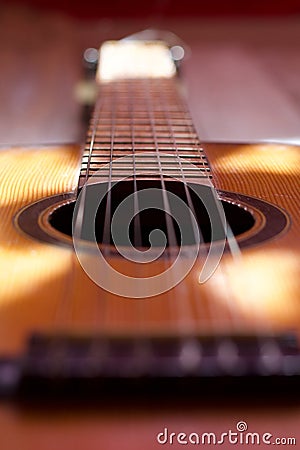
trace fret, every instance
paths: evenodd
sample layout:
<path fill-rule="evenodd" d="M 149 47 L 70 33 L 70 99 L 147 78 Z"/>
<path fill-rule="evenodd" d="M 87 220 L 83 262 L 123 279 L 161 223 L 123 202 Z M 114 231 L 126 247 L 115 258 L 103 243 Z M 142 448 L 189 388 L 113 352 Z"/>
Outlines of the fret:
<path fill-rule="evenodd" d="M 180 155 L 180 159 L 183 165 L 185 160 L 186 161 L 191 164 L 193 164 L 199 167 L 206 166 L 204 167 L 209 167 L 207 159 L 202 157 L 202 155 L 192 155 L 187 153 L 186 155 Z M 99 164 L 108 164 L 111 160 L 111 156 L 109 152 L 104 153 L 106 154 L 100 153 L 97 155 L 93 155 L 90 159 L 90 163 Z M 129 151 L 114 152 L 112 156 L 112 161 L 122 158 L 126 155 L 126 159 L 132 155 L 132 150 L 127 150 Z M 89 158 L 86 154 L 82 159 L 82 164 L 85 164 Z M 173 154 L 176 158 L 176 162 L 178 163 L 178 159 L 176 153 Z M 153 149 L 152 151 L 151 153 L 153 153 Z"/>
<path fill-rule="evenodd" d="M 173 123 L 173 130 L 177 133 L 181 133 L 194 134 L 198 140 L 198 136 L 194 129 L 191 132 L 191 126 L 187 126 L 183 124 L 180 124 L 176 126 Z M 97 127 L 95 130 L 95 136 L 100 135 L 106 134 L 110 136 L 111 126 L 104 125 L 101 120 L 97 125 Z M 135 126 L 135 133 L 141 132 L 142 133 L 151 132 L 151 126 L 141 126 L 137 124 Z M 130 128 L 126 125 L 119 125 L 115 133 L 116 137 L 120 133 L 130 132 Z M 164 132 L 168 132 L 169 128 L 168 126 L 161 126 L 156 124 L 156 132 L 159 133 Z M 92 129 L 94 125 L 92 127 L 90 123 L 90 128 L 87 132 L 87 136 L 90 137 L 93 133 Z"/>
<path fill-rule="evenodd" d="M 140 142 L 141 143 L 151 141 L 149 142 L 153 142 L 153 133 L 147 132 L 141 133 L 134 128 L 134 135 L 128 132 L 124 133 L 120 133 L 116 132 L 114 135 L 114 142 L 119 143 Z M 161 134 L 157 133 L 157 140 L 164 141 L 169 143 L 171 138 L 174 138 L 181 142 L 187 142 L 192 143 L 199 142 L 194 134 L 189 135 L 184 133 L 180 134 L 174 134 L 173 136 L 169 133 L 163 133 Z M 92 139 L 92 136 L 88 136 L 86 140 L 86 146 L 93 140 L 94 143 L 101 145 L 110 142 L 111 133 L 106 133 L 104 134 L 96 134 Z"/>
<path fill-rule="evenodd" d="M 204 152 L 203 148 L 196 143 L 193 145 L 177 145 L 175 149 L 171 142 L 169 144 L 157 146 L 161 150 L 166 153 L 170 152 L 172 153 L 176 153 L 176 148 L 180 151 L 181 154 L 188 152 L 196 154 L 197 153 L 202 153 Z M 148 153 L 156 149 L 155 144 L 137 144 L 133 145 L 131 143 L 126 145 L 124 144 L 114 144 L 113 146 L 114 154 L 117 149 L 121 155 L 123 150 L 125 154 L 126 151 L 132 151 L 134 146 L 137 151 L 140 147 L 139 153 L 140 152 Z M 110 153 L 111 147 L 110 143 L 105 145 L 94 146 L 92 154 Z M 87 146 L 84 151 L 84 152 L 89 154 L 89 146 Z"/>
<path fill-rule="evenodd" d="M 188 172 L 182 171 L 179 167 L 173 168 L 167 168 L 163 167 L 164 175 L 172 177 L 183 179 L 183 174 L 186 178 L 190 179 L 190 177 L 196 178 L 199 177 L 205 177 L 209 176 L 209 170 L 199 169 L 195 169 Z M 124 178 L 132 177 L 134 174 L 134 172 L 128 173 L 128 169 L 124 168 L 119 168 L 112 171 L 112 175 Z M 89 171 L 90 176 L 97 173 L 97 176 L 106 178 L 110 175 L 110 171 L 108 168 L 107 170 L 103 169 L 99 170 L 99 168 L 90 168 Z M 140 176 L 146 176 L 150 174 L 156 174 L 158 170 L 157 165 L 156 167 L 144 169 L 136 172 Z M 86 175 L 86 171 L 87 170 L 83 169 L 81 175 Z"/>
<path fill-rule="evenodd" d="M 131 154 L 125 158 L 119 158 L 116 160 L 114 160 L 114 166 L 117 167 L 121 166 L 130 168 L 130 164 L 132 167 L 134 160 L 137 167 L 142 167 L 149 164 L 155 167 L 158 165 L 157 158 L 153 157 L 143 158 L 138 158 L 137 153 L 135 158 L 130 158 Z M 178 160 L 177 156 L 173 155 L 168 155 L 171 157 L 167 157 L 167 155 L 161 154 L 160 159 L 161 164 L 165 167 L 174 167 L 178 168 Z M 181 161 L 181 166 L 189 170 L 193 170 L 193 166 L 186 160 Z M 90 159 L 90 166 L 99 167 L 100 161 L 95 159 Z M 82 167 L 86 167 L 88 158 L 82 162 Z M 101 160 L 105 163 L 107 163 L 107 160 L 103 159 Z"/>
<path fill-rule="evenodd" d="M 144 164 L 150 163 L 157 162 L 157 157 L 153 156 L 149 156 L 145 153 L 135 153 L 135 157 L 137 161 L 139 161 Z M 166 154 L 162 153 L 160 156 L 161 160 L 164 161 L 169 162 L 173 160 L 177 164 L 178 160 L 177 156 L 173 153 Z M 109 155 L 104 155 L 101 153 L 97 155 L 93 155 L 91 159 L 91 164 L 95 159 L 95 163 L 99 164 L 102 160 L 106 163 L 109 161 L 107 157 Z M 182 164 L 184 164 L 184 160 L 194 159 L 198 160 L 199 156 L 195 154 L 188 154 L 179 158 L 183 159 Z M 84 155 L 82 159 L 83 165 L 88 159 L 88 155 Z M 121 156 L 117 156 L 121 165 L 123 160 Z M 126 160 L 128 160 L 128 156 L 132 156 L 132 151 L 126 155 Z M 204 160 L 202 162 L 203 165 L 208 165 L 208 161 Z M 138 155 L 142 155 L 141 159 Z"/>
<path fill-rule="evenodd" d="M 139 179 L 156 179 L 160 181 L 161 177 L 159 173 L 155 172 L 150 172 L 146 175 L 142 174 L 131 175 L 127 177 L 126 176 L 126 180 L 133 180 L 134 178 Z M 176 176 L 172 175 L 164 174 L 164 179 L 167 180 L 174 181 L 174 179 L 178 180 L 182 180 L 182 176 L 180 175 Z M 123 180 L 124 178 L 123 176 L 111 174 L 110 179 L 113 183 L 115 181 L 117 182 Z M 201 178 L 197 173 L 197 175 L 198 176 L 190 177 L 188 181 L 192 183 L 193 182 L 198 182 L 196 181 L 200 179 L 198 178 L 206 179 L 209 177 L 205 175 L 204 174 Z M 96 177 L 95 175 L 95 181 L 103 182 L 107 182 L 107 175 L 101 176 L 96 175 L 98 176 Z M 83 186 L 85 182 L 85 175 L 79 178 L 79 187 Z"/>
<path fill-rule="evenodd" d="M 146 154 L 155 152 L 157 149 L 160 153 L 169 154 L 177 154 L 173 146 L 157 146 L 153 145 L 136 145 L 134 146 L 130 145 L 126 146 L 122 145 L 121 146 L 115 145 L 114 146 L 112 157 L 115 159 L 117 157 L 119 158 L 123 156 L 132 154 L 134 150 L 136 152 L 141 152 Z M 188 154 L 191 154 L 191 152 L 194 152 L 195 158 L 206 160 L 203 154 L 203 150 L 195 151 L 198 149 L 186 148 L 182 148 L 178 147 L 179 156 L 183 158 Z M 91 156 L 89 157 L 96 157 L 99 155 L 110 157 L 111 151 L 111 147 L 107 145 L 107 147 L 95 148 Z M 88 150 L 84 152 L 83 156 L 89 156 Z"/>
<path fill-rule="evenodd" d="M 113 146 L 114 150 L 126 150 L 135 148 L 136 150 L 143 151 L 147 151 L 158 148 L 160 151 L 167 150 L 172 150 L 175 152 L 176 148 L 183 152 L 187 150 L 194 151 L 198 149 L 198 144 L 191 142 L 177 142 L 174 144 L 169 140 L 162 141 L 158 140 L 156 144 L 149 140 L 150 141 L 120 142 L 114 142 Z M 111 142 L 101 143 L 97 143 L 97 142 L 93 144 L 93 152 L 98 151 L 107 150 L 111 149 Z M 85 146 L 85 150 L 89 151 L 89 145 Z"/>
<path fill-rule="evenodd" d="M 120 126 L 121 128 L 128 127 L 132 125 L 136 126 L 145 127 L 143 126 L 149 127 L 150 125 L 149 119 L 132 119 L 126 118 L 126 119 L 115 117 L 114 122 L 117 130 Z M 172 122 L 174 125 L 178 125 L 193 126 L 191 119 L 177 117 L 179 118 L 172 118 Z M 156 126 L 162 126 L 167 127 L 168 124 L 167 121 L 162 118 L 155 118 L 154 116 Z M 102 116 L 101 119 L 101 125 L 108 127 L 112 123 L 110 118 L 106 118 Z"/>
<path fill-rule="evenodd" d="M 140 143 L 147 142 L 153 142 L 153 134 L 149 132 L 141 133 L 135 132 L 133 137 L 129 132 L 120 134 L 116 132 L 114 135 L 114 142 L 121 144 L 122 143 L 126 144 L 134 142 Z M 173 139 L 179 144 L 186 143 L 190 143 L 194 144 L 197 140 L 197 135 L 193 133 L 190 134 L 186 133 L 170 134 L 172 133 L 160 133 L 156 135 L 158 141 L 169 142 Z M 111 134 L 106 133 L 104 134 L 96 134 L 93 138 L 93 142 L 97 145 L 106 144 L 110 142 Z M 88 136 L 86 140 L 86 146 L 90 144 L 92 140 L 92 136 Z"/>
<path fill-rule="evenodd" d="M 158 146 L 157 148 L 154 144 L 149 146 L 143 145 L 142 146 L 136 145 L 134 146 L 130 145 L 126 146 L 122 145 L 121 146 L 115 145 L 113 151 L 112 158 L 121 157 L 133 153 L 133 149 L 137 152 L 141 152 L 146 154 L 155 152 L 157 149 L 160 153 L 171 154 L 177 154 L 172 145 Z M 180 153 L 180 157 L 184 158 L 186 154 L 191 154 L 193 151 L 196 158 L 206 160 L 202 149 L 182 148 L 178 147 L 178 152 Z M 107 147 L 95 148 L 91 156 L 91 157 L 99 155 L 102 155 L 110 157 L 111 152 L 111 148 L 108 144 Z M 89 152 L 86 150 L 83 156 L 89 155 Z M 199 165 L 201 162 L 199 159 Z"/>
<path fill-rule="evenodd" d="M 170 140 L 174 139 L 175 143 L 178 145 L 189 145 L 189 144 L 193 145 L 195 142 L 195 137 L 190 137 L 186 136 L 182 137 L 178 137 L 174 135 L 172 137 L 170 134 L 167 136 L 156 136 L 156 142 L 164 144 L 169 144 Z M 153 137 L 149 136 L 143 137 L 139 137 L 138 135 L 134 135 L 134 139 L 131 137 L 114 137 L 114 143 L 119 144 L 127 144 L 131 143 L 142 144 L 149 144 L 153 143 Z M 103 138 L 97 138 L 93 139 L 94 145 L 103 145 L 111 143 L 108 135 L 107 137 Z M 89 145 L 91 141 L 90 139 L 87 139 L 87 145 Z"/>
<path fill-rule="evenodd" d="M 183 175 L 188 178 L 191 176 L 200 176 L 200 174 L 207 174 L 211 171 L 207 168 L 179 168 L 179 166 L 173 167 L 165 166 L 165 164 L 162 168 L 165 174 L 172 176 L 176 176 L 182 179 Z M 112 174 L 117 175 L 124 177 L 133 176 L 134 171 L 132 167 L 125 166 L 112 169 Z M 100 176 L 109 176 L 110 170 L 108 167 L 106 170 L 105 166 L 99 169 L 99 166 L 91 164 L 89 170 L 91 175 L 94 173 L 99 172 Z M 158 165 L 153 166 L 142 167 L 136 166 L 136 173 L 139 173 L 139 175 L 146 174 L 144 175 L 154 172 L 154 173 L 158 171 Z M 86 171 L 86 167 L 82 167 L 82 175 Z"/>
<path fill-rule="evenodd" d="M 155 172 L 156 173 L 152 172 L 154 173 L 148 173 L 146 178 L 144 174 L 139 174 L 128 176 L 127 180 L 133 180 L 134 178 L 139 179 L 143 179 L 147 178 L 148 179 L 152 179 L 161 180 L 161 177 L 159 173 Z M 111 181 L 120 181 L 123 177 L 116 175 L 111 175 Z M 80 176 L 79 181 L 79 187 L 83 186 L 85 182 L 85 174 L 84 176 Z M 102 177 L 101 176 L 97 176 L 97 180 L 99 179 L 100 182 L 107 182 L 107 177 L 106 175 Z M 172 176 L 168 176 L 167 174 L 163 177 L 167 180 L 174 181 L 174 177 Z M 192 180 L 189 181 L 198 180 L 199 176 L 190 179 Z M 205 178 L 207 177 L 202 177 Z"/>
<path fill-rule="evenodd" d="M 149 125 L 140 124 L 139 122 L 132 121 L 129 123 L 120 125 L 116 124 L 116 137 L 129 136 L 130 126 L 134 126 L 134 136 L 148 137 L 152 136 L 153 138 L 153 133 Z M 197 133 L 195 131 L 190 125 L 186 125 L 186 126 L 179 129 L 174 128 L 173 134 L 179 138 L 189 138 L 198 139 Z M 95 131 L 94 137 L 109 137 L 111 132 L 111 123 L 109 127 L 102 123 L 100 124 Z M 155 131 L 158 137 L 170 137 L 171 132 L 167 130 L 167 126 L 163 126 L 161 127 L 157 127 Z M 91 133 L 87 133 L 87 138 L 90 139 L 92 135 Z"/>

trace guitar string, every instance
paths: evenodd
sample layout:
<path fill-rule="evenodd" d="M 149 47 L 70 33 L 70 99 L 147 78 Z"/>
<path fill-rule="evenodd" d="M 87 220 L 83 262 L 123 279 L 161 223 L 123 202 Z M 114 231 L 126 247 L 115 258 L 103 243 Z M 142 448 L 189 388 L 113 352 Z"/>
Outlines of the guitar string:
<path fill-rule="evenodd" d="M 62 301 L 58 304 L 56 308 L 54 321 L 56 329 L 60 331 L 66 326 L 72 323 L 72 312 L 74 309 L 74 303 L 76 295 L 75 290 L 76 279 L 78 279 L 78 261 L 75 252 L 72 251 L 70 261 L 71 266 L 70 275 L 64 289 L 64 293 L 62 297 Z M 96 124 L 99 118 L 101 110 L 103 105 L 102 98 L 98 96 L 90 122 L 89 129 L 91 128 L 91 123 L 93 123 L 92 129 L 92 133 L 90 138 L 89 147 L 86 165 L 86 170 L 84 178 L 83 186 L 85 185 L 89 177 L 90 168 L 92 160 L 92 156 L 97 128 Z M 79 172 L 78 182 L 74 194 L 75 199 L 79 197 L 80 189 L 81 177 Z M 86 143 L 83 148 L 81 166 L 81 170 L 83 167 L 83 158 L 85 158 Z M 82 192 L 83 198 L 86 192 Z M 81 222 L 80 229 L 83 227 Z"/>
<path fill-rule="evenodd" d="M 165 183 L 162 167 L 162 163 L 159 148 L 156 131 L 156 123 L 155 118 L 153 112 L 153 101 L 151 95 L 151 89 L 149 85 L 150 81 L 149 79 L 144 79 L 144 84 L 146 85 L 145 100 L 147 107 L 147 112 L 149 117 L 153 140 L 156 156 L 160 179 L 161 191 L 164 208 L 165 217 L 167 234 L 167 242 L 169 242 L 169 246 L 176 247 L 177 241 L 173 221 L 171 217 L 171 210 L 166 188 Z"/>
<path fill-rule="evenodd" d="M 229 293 L 231 291 L 228 281 L 225 289 L 226 280 L 223 288 L 223 293 L 226 297 L 226 303 L 229 314 L 233 324 L 233 328 L 235 329 L 239 327 L 241 322 L 241 317 L 233 306 L 233 302 L 230 299 Z M 217 333 L 219 328 L 219 323 L 217 318 L 220 314 L 219 308 L 213 306 L 213 302 L 208 302 L 208 308 L 210 311 L 210 319 L 213 324 L 214 321 L 214 327 Z M 227 231 L 224 230 L 227 237 L 231 232 L 231 237 L 234 241 L 235 245 L 230 245 L 231 239 L 229 241 L 229 247 L 231 251 L 235 249 L 238 255 L 240 253 L 237 241 L 235 239 L 229 225 L 227 221 L 226 222 Z M 199 150 L 199 145 L 201 146 L 198 135 L 196 132 L 193 124 L 188 125 L 191 136 L 194 136 L 193 141 L 193 145 Z M 224 283 L 225 278 L 223 273 L 222 264 L 219 264 L 218 269 L 218 279 L 221 277 Z M 201 307 L 200 302 L 196 300 L 196 306 L 199 314 L 201 317 Z M 204 244 L 203 249 L 203 255 L 206 260 L 208 252 Z M 194 286 L 194 298 L 197 298 L 196 288 Z M 215 189 L 213 185 L 212 184 L 212 189 Z"/>
<path fill-rule="evenodd" d="M 149 121 L 151 133 L 155 151 L 155 159 L 159 173 L 161 192 L 166 229 L 166 242 L 165 257 L 162 258 L 162 264 L 165 270 L 168 270 L 171 263 L 169 248 L 177 248 L 177 241 L 173 221 L 171 217 L 171 210 L 165 184 L 165 182 L 157 137 L 156 130 L 156 120 L 154 115 L 153 90 L 151 93 L 151 80 L 153 83 L 153 80 L 144 78 L 141 82 L 143 85 L 145 98 L 144 100 Z M 172 317 L 172 307 L 170 307 L 169 295 L 165 301 L 168 302 L 169 317 Z M 171 268 L 171 276 L 174 277 L 174 276 Z"/>
<path fill-rule="evenodd" d="M 103 228 L 102 239 L 102 249 L 99 250 L 103 252 L 104 257 L 108 257 L 111 253 L 111 235 L 110 231 L 112 208 L 112 195 L 113 164 L 114 150 L 116 131 L 116 113 L 118 98 L 118 91 L 116 82 L 111 82 L 106 85 L 106 91 L 102 93 L 104 100 L 109 100 L 110 114 L 110 133 L 109 156 L 109 163 L 108 161 L 109 168 L 108 179 L 104 176 L 102 182 L 107 183 L 107 189 Z M 99 329 L 100 333 L 103 333 L 103 323 L 105 328 L 109 323 L 109 313 L 110 309 L 107 302 L 111 302 L 110 295 L 107 291 L 98 287 L 97 304 L 94 319 L 95 327 Z M 107 348 L 103 347 L 103 352 L 109 351 L 108 346 Z M 99 127 L 100 117 L 96 123 L 97 128 Z M 106 171 L 107 163 L 104 164 Z M 95 348 L 95 352 L 97 352 L 97 348 Z M 102 170 L 100 166 L 100 171 Z"/>
<path fill-rule="evenodd" d="M 142 251 L 142 233 L 139 209 L 139 204 L 137 180 L 137 163 L 136 159 L 135 136 L 134 117 L 135 103 L 136 99 L 134 89 L 132 89 L 132 82 L 128 81 L 127 83 L 128 101 L 128 106 L 130 118 L 130 133 L 132 150 L 133 164 L 133 184 L 134 206 L 134 210 L 133 227 L 134 231 L 133 242 L 135 248 Z M 138 315 L 137 325 L 140 329 L 141 334 L 143 331 L 143 324 L 145 323 L 146 317 L 145 305 L 144 301 L 138 301 L 137 308 L 137 317 Z M 139 353 L 140 360 L 144 360 L 148 352 L 148 346 L 144 339 L 139 348 L 140 355 Z M 141 274 L 141 267 L 138 263 L 135 265 L 137 277 Z M 139 296 L 142 293 L 138 292 Z"/>
<path fill-rule="evenodd" d="M 116 111 L 116 107 L 117 87 L 115 83 L 110 83 L 110 86 L 112 86 L 111 99 L 111 125 L 110 148 L 110 152 L 109 159 L 110 157 L 109 167 L 108 186 L 106 199 L 106 203 L 104 217 L 104 222 L 102 242 L 105 244 L 104 251 L 105 253 L 109 252 L 110 246 L 110 235 L 111 213 L 111 209 L 112 191 L 111 193 L 112 185 L 113 156 L 114 145 L 115 135 L 115 127 L 116 125 L 115 121 Z"/>
<path fill-rule="evenodd" d="M 194 207 L 189 191 L 185 174 L 182 165 L 182 161 L 179 155 L 178 147 L 173 128 L 173 124 L 171 119 L 164 89 L 161 89 L 161 93 L 160 97 L 162 109 L 166 120 L 170 138 L 175 154 L 181 177 L 181 181 L 183 184 L 189 210 L 190 214 L 190 219 L 192 224 L 195 246 L 197 243 L 197 231 L 199 232 L 200 242 L 203 242 L 203 237 L 200 226 L 198 230 L 195 229 L 196 225 L 192 219 L 197 216 L 196 215 Z M 181 327 L 185 335 L 193 329 L 196 331 L 197 326 L 195 316 L 193 312 L 189 294 L 185 283 L 181 283 L 175 288 L 182 291 L 181 292 L 179 303 L 177 298 L 177 307 L 179 311 L 179 316 L 183 318 L 181 320 L 183 323 Z M 176 97 L 176 105 L 179 99 Z"/>
<path fill-rule="evenodd" d="M 97 128 L 97 122 L 99 121 L 100 113 L 101 110 L 103 106 L 102 96 L 98 96 L 94 110 L 94 112 L 91 119 L 93 122 L 92 132 L 89 145 L 89 151 L 88 158 L 84 183 L 85 184 L 87 183 L 89 176 L 92 154 L 94 149 L 94 145 L 96 136 Z"/>
<path fill-rule="evenodd" d="M 167 243 L 169 243 L 169 247 L 177 247 L 177 240 L 174 226 L 173 221 L 171 217 L 171 210 L 169 200 L 167 193 L 163 171 L 161 158 L 156 131 L 156 122 L 155 117 L 153 113 L 153 101 L 151 96 L 150 79 L 144 79 L 144 83 L 146 86 L 146 92 L 145 101 L 147 105 L 147 110 L 150 122 L 151 130 L 152 131 L 154 147 L 155 147 L 156 160 L 158 167 L 160 179 L 161 191 L 164 209 L 166 225 L 167 235 Z"/>
<path fill-rule="evenodd" d="M 90 173 L 91 166 L 93 163 L 92 159 L 95 151 L 95 145 L 97 142 L 97 133 L 98 133 L 102 115 L 106 118 L 105 106 L 107 102 L 107 86 L 104 88 L 102 84 L 102 88 L 99 92 L 93 114 L 90 122 L 88 135 L 91 135 L 89 148 L 88 163 L 86 169 L 85 181 L 84 186 L 93 173 Z M 95 302 L 90 311 L 91 312 L 90 317 L 92 318 L 89 322 L 89 328 L 93 327 L 96 332 L 99 330 L 99 324 L 103 323 L 107 314 L 108 308 L 107 309 L 108 292 L 93 284 Z M 87 193 L 83 186 L 81 202 L 83 211 Z M 110 96 L 109 106 L 111 107 L 111 115 L 113 115 L 114 105 L 112 100 L 114 96 Z M 101 181 L 101 163 L 98 169 L 100 169 L 100 182 L 104 183 L 107 182 L 110 188 L 110 180 L 102 179 Z M 114 136 L 112 122 L 111 120 L 110 137 L 113 142 Z M 96 343 L 92 344 L 91 351 L 97 353 Z M 81 230 L 83 223 L 81 220 L 80 231 L 79 235 L 81 235 Z M 110 207 L 110 201 L 105 205 Z M 108 191 L 108 195 L 110 195 L 110 189 Z M 102 241 L 104 241 L 104 237 L 102 235 Z M 103 328 L 99 331 L 103 333 Z M 113 145 L 109 146 L 112 150 Z M 104 245 L 104 252 L 106 248 Z"/>
<path fill-rule="evenodd" d="M 134 193 L 133 191 L 134 199 L 134 246 L 138 248 L 142 248 L 142 242 L 141 227 L 139 209 L 139 204 L 137 182 L 136 154 L 135 143 L 134 118 L 134 103 L 133 99 L 135 99 L 134 92 L 132 88 L 132 83 L 128 82 L 128 93 L 130 117 L 130 130 L 132 150 L 133 162 L 133 175 Z"/>

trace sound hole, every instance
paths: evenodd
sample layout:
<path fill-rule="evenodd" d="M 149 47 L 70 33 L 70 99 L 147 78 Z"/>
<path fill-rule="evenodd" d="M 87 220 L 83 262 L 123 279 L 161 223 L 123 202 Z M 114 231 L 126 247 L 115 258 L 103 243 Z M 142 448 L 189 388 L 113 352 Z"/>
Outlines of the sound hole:
<path fill-rule="evenodd" d="M 121 237 L 125 236 L 124 232 L 129 228 L 129 238 L 133 246 L 138 244 L 146 248 L 150 247 L 149 236 L 153 230 L 160 229 L 167 238 L 166 242 L 167 246 L 174 245 L 193 245 L 195 241 L 195 235 L 189 212 L 182 213 L 180 226 L 173 217 L 174 207 L 174 196 L 179 197 L 188 207 L 192 206 L 203 241 L 207 243 L 211 242 L 212 237 L 210 217 L 202 200 L 203 196 L 207 196 L 208 187 L 191 184 L 188 188 L 189 195 L 186 194 L 184 184 L 176 181 L 165 181 L 168 200 L 172 212 L 167 220 L 166 204 L 162 194 L 160 180 L 137 180 L 137 191 L 151 189 L 149 193 L 152 197 L 157 195 L 156 204 L 162 208 L 147 208 L 139 213 L 128 224 L 121 214 L 115 224 L 117 231 L 117 245 L 126 245 L 127 241 Z M 113 244 L 111 233 L 107 233 L 105 229 L 111 221 L 105 222 L 108 201 L 110 205 L 110 217 L 112 217 L 121 203 L 127 199 L 127 208 L 136 212 L 133 194 L 135 190 L 133 181 L 128 180 L 120 182 L 113 186 L 108 195 L 108 185 L 104 183 L 93 185 L 87 190 L 86 203 L 98 206 L 92 235 L 88 230 L 82 237 L 87 240 L 92 240 L 95 231 L 97 242 Z M 241 206 L 221 200 L 227 221 L 234 235 L 237 236 L 251 229 L 255 222 L 251 213 Z M 51 226 L 68 236 L 72 236 L 72 221 L 75 202 L 71 202 L 54 210 L 49 218 Z M 170 237 L 170 226 L 174 229 L 175 241 Z M 161 241 L 151 242 L 151 245 L 161 245 Z M 186 232 L 182 234 L 182 223 Z M 116 243 L 115 233 L 113 242 Z M 157 194 L 152 190 L 158 190 Z M 128 201 L 129 195 L 132 200 Z"/>

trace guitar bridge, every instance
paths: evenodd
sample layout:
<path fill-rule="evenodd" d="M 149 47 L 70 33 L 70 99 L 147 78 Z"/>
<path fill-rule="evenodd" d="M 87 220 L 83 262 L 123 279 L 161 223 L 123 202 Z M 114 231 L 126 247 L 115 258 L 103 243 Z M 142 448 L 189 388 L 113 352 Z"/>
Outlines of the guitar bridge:
<path fill-rule="evenodd" d="M 181 338 L 177 337 L 158 337 L 146 338 L 120 337 L 49 335 L 34 335 L 29 341 L 26 354 L 18 361 L 8 360 L 0 362 L 0 394 L 11 393 L 32 398 L 57 398 L 64 397 L 93 399 L 116 395 L 121 396 L 176 395 L 216 393 L 229 393 L 274 392 L 282 383 L 296 394 L 300 377 L 300 352 L 296 336 L 290 334 L 275 336 L 227 336 L 211 337 L 197 336 Z"/>

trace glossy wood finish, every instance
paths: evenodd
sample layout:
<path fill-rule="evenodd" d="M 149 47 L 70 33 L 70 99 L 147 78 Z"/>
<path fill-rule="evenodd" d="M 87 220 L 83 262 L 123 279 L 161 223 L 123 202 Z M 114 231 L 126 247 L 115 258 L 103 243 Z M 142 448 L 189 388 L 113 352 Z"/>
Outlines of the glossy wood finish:
<path fill-rule="evenodd" d="M 0 346 L 1 354 L 14 353 L 22 349 L 27 336 L 35 329 L 41 330 L 100 331 L 111 333 L 151 333 L 206 333 L 263 332 L 295 329 L 299 330 L 300 307 L 298 294 L 299 284 L 298 269 L 299 236 L 298 197 L 299 184 L 298 169 L 299 148 L 268 144 L 246 145 L 216 145 L 210 144 L 205 146 L 213 168 L 216 187 L 262 198 L 284 208 L 292 219 L 291 226 L 283 235 L 263 244 L 243 251 L 241 261 L 237 261 L 229 255 L 225 255 L 216 273 L 208 282 L 200 286 L 197 281 L 199 268 L 195 268 L 181 285 L 157 298 L 138 301 L 121 299 L 105 292 L 99 288 L 85 275 L 72 251 L 32 241 L 18 232 L 12 222 L 14 214 L 24 205 L 46 196 L 73 189 L 80 159 L 78 148 L 70 146 L 51 148 L 13 148 L 1 153 L 1 221 L 2 225 L 1 244 L 1 285 Z"/>

